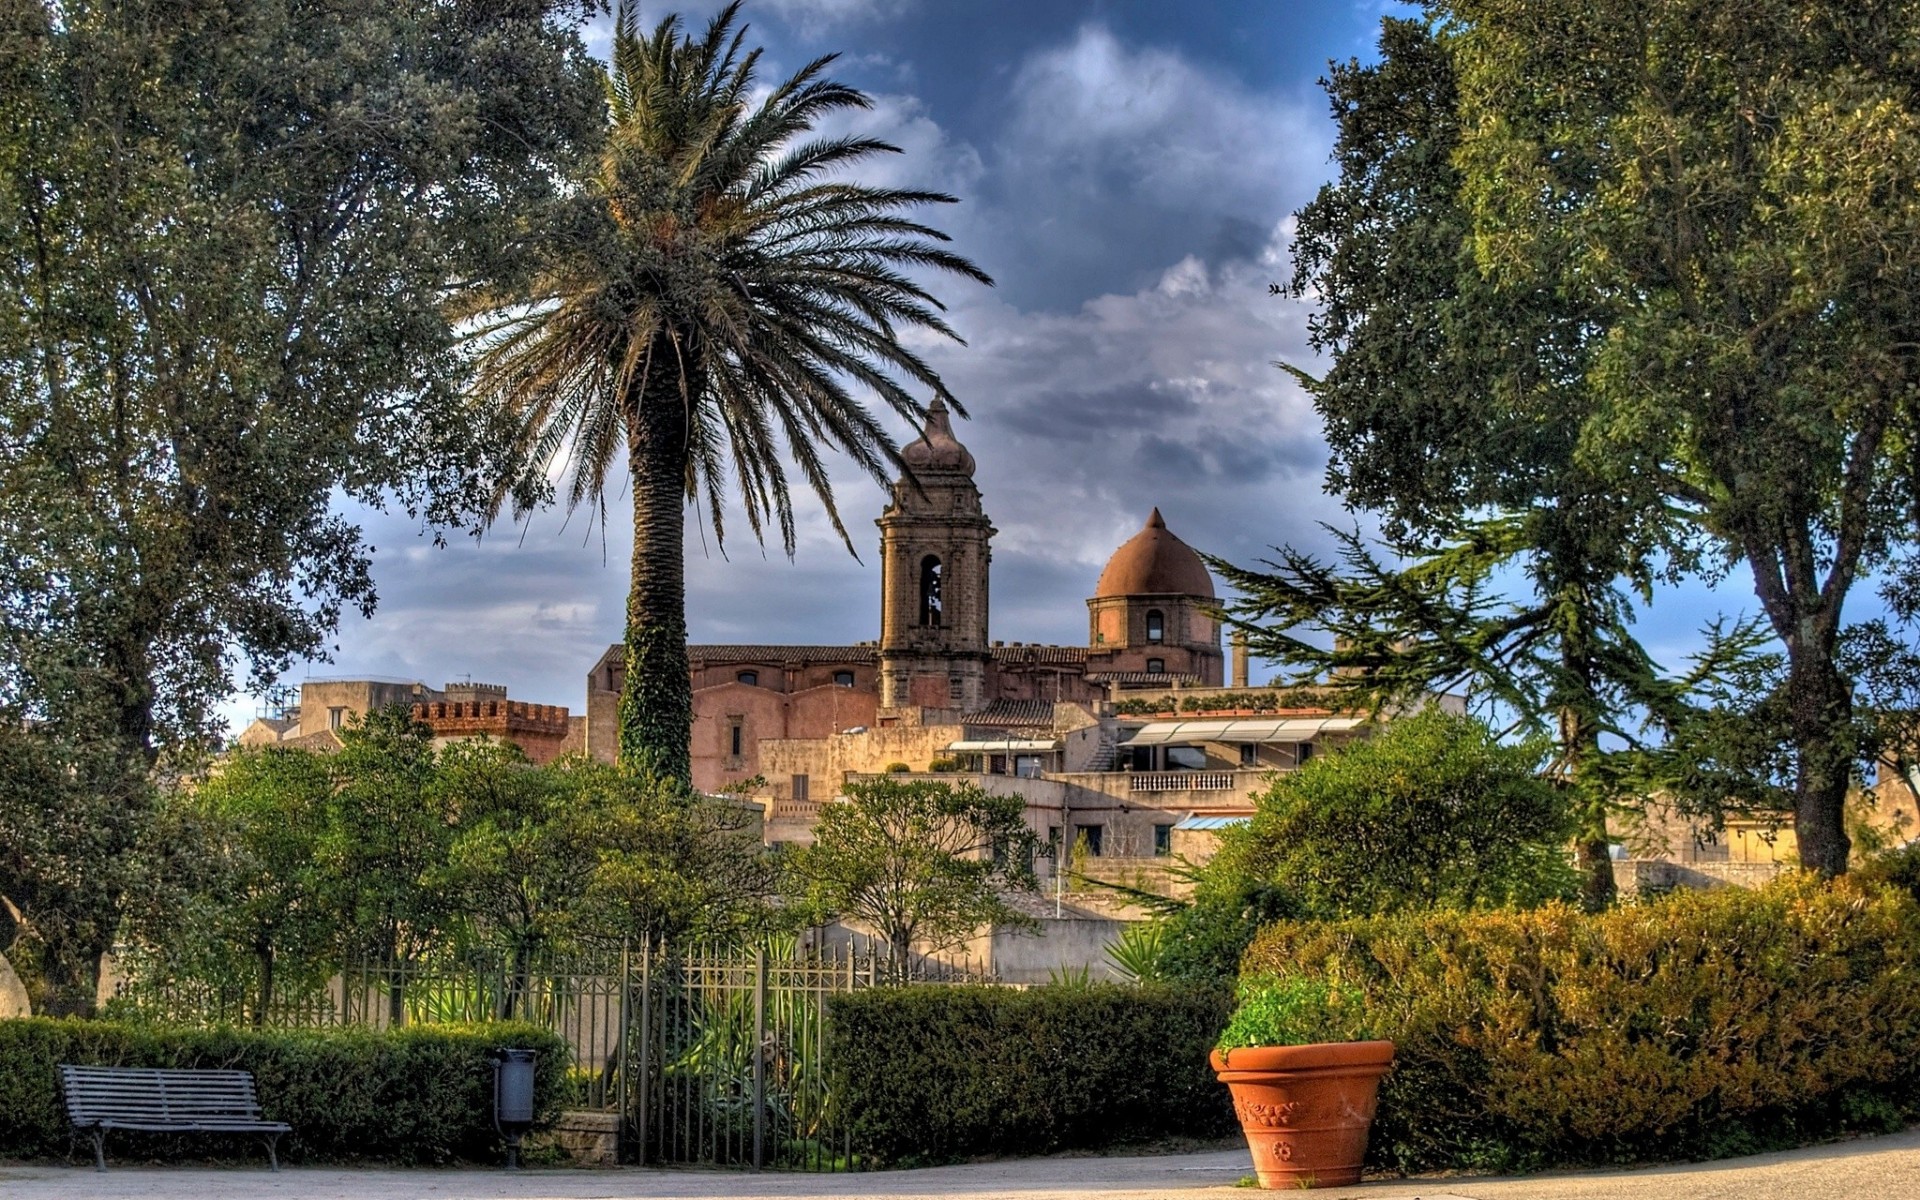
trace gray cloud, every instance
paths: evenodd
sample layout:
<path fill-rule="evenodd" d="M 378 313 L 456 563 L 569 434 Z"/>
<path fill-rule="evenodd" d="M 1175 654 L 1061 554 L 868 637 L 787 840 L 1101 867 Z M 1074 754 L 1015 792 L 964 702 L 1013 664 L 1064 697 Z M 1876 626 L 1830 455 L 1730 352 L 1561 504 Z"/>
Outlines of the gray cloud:
<path fill-rule="evenodd" d="M 1173 530 L 1198 548 L 1247 563 L 1278 542 L 1324 544 L 1316 522 L 1342 516 L 1320 489 L 1324 450 L 1309 399 L 1272 360 L 1308 361 L 1303 307 L 1267 294 L 1267 283 L 1286 274 L 1287 213 L 1306 198 L 1324 168 L 1326 132 L 1295 104 L 1213 76 L 1171 50 L 1126 46 L 1097 25 L 1016 65 L 1000 133 L 978 145 L 951 137 L 914 96 L 884 95 L 845 125 L 904 147 L 860 174 L 876 182 L 945 188 L 965 201 L 929 216 L 1008 285 L 993 291 L 942 280 L 936 285 L 968 347 L 926 339 L 921 346 L 974 415 L 957 430 L 979 460 L 978 480 L 996 526 L 992 637 L 1008 640 L 1084 643 L 1086 598 L 1107 558 L 1159 505 Z M 315 673 L 415 674 L 434 681 L 471 672 L 534 700 L 580 705 L 586 667 L 621 630 L 631 529 L 623 500 L 612 499 L 605 530 L 542 513 L 529 526 L 434 550 L 403 521 L 365 513 L 383 599 L 377 616 L 342 628 L 338 660 Z M 812 496 L 797 496 L 800 539 L 794 562 L 753 545 L 737 512 L 726 559 L 697 527 L 688 533 L 689 623 L 696 641 L 848 642 L 878 636 L 877 530 L 884 492 L 842 464 L 834 476 L 839 507 L 863 562 L 848 556 Z"/>

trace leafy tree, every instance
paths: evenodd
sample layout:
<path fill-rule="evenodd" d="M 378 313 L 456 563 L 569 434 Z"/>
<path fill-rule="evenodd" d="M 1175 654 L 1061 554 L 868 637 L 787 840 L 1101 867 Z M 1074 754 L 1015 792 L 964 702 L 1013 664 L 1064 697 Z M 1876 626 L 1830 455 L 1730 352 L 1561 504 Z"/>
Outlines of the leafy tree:
<path fill-rule="evenodd" d="M 58 1006 L 89 1007 L 98 954 L 112 939 L 125 889 L 111 880 L 130 865 L 152 807 L 128 780 L 168 751 L 206 744 L 242 661 L 257 684 L 296 658 L 321 654 L 342 610 L 373 606 L 368 546 L 331 507 L 335 496 L 400 503 L 438 525 L 465 519 L 485 457 L 485 431 L 459 393 L 460 361 L 444 302 L 512 279 L 521 243 L 557 194 L 555 180 L 601 133 L 588 59 L 567 18 L 579 5 L 350 0 L 316 7 L 277 0 L 138 0 L 132 3 L 17 1 L 0 10 L 0 598 L 0 728 L 40 731 L 37 753 L 67 752 L 75 779 L 116 758 L 97 784 L 81 785 L 82 820 L 10 806 L 0 843 L 39 841 L 40 852 L 6 863 L 0 889 L 45 949 Z M 99 880 L 80 891 L 60 881 L 74 868 Z"/>
<path fill-rule="evenodd" d="M 441 943 L 456 913 L 444 883 L 455 818 L 444 791 L 436 787 L 436 760 L 431 731 L 397 704 L 368 714 L 339 731 L 342 749 L 325 759 L 333 783 L 326 829 L 315 852 L 326 903 L 336 915 L 340 961 L 368 960 L 396 970 L 389 986 L 393 1022 L 403 1020 L 401 970 L 423 958 Z"/>
<path fill-rule="evenodd" d="M 1479 721 L 1431 707 L 1388 724 L 1377 734 L 1278 777 L 1257 799 L 1253 820 L 1224 834 L 1219 852 L 1203 871 L 1202 897 L 1246 895 L 1256 888 L 1270 888 L 1290 898 L 1304 917 L 1326 919 L 1437 907 L 1531 906 L 1570 894 L 1576 882 L 1564 850 L 1570 822 L 1559 792 L 1537 774 L 1543 748 L 1539 743 L 1504 745 Z"/>
<path fill-rule="evenodd" d="M 111 949 L 118 931 L 121 898 L 144 885 L 151 861 L 145 853 L 159 800 L 144 765 L 129 763 L 112 743 L 66 727 L 22 726 L 0 718 L 0 888 L 0 947 L 22 978 L 35 1012 L 46 1015 L 86 1015 L 94 1010 L 101 956 Z"/>
<path fill-rule="evenodd" d="M 1041 844 L 1025 822 L 1024 801 L 1017 796 L 991 794 L 972 784 L 880 778 L 847 785 L 846 800 L 825 806 L 815 827 L 813 844 L 790 852 L 787 861 L 793 888 L 802 906 L 819 919 L 851 918 L 872 927 L 889 943 L 896 965 L 905 964 L 916 943 L 935 950 L 957 944 L 987 925 L 1031 927 L 1033 922 L 1003 899 L 1003 892 L 1036 892 L 1038 885 L 1031 863 Z"/>
<path fill-rule="evenodd" d="M 235 750 L 206 781 L 173 797 L 171 820 L 161 822 L 158 833 L 174 845 L 173 857 L 191 853 L 196 861 L 179 865 L 197 884 L 179 905 L 163 907 L 155 914 L 165 925 L 147 924 L 148 939 L 166 950 L 168 971 L 234 986 L 252 998 L 246 1008 L 256 1025 L 264 1019 L 276 990 L 287 975 L 311 983 L 323 978 L 337 928 L 337 915 L 327 903 L 315 861 L 329 815 L 333 785 L 325 760 L 301 750 L 270 747 Z"/>
<path fill-rule="evenodd" d="M 1691 560 L 1682 525 L 1646 517 L 1641 498 L 1585 453 L 1586 423 L 1601 403 L 1592 388 L 1594 305 L 1585 295 L 1549 289 L 1503 290 L 1484 277 L 1474 258 L 1471 215 L 1456 157 L 1462 137 L 1456 69 L 1444 40 L 1420 22 L 1390 19 L 1383 24 L 1380 62 L 1336 66 L 1326 82 L 1338 126 L 1337 175 L 1298 216 L 1291 293 L 1316 302 L 1309 338 L 1333 363 L 1319 379 L 1294 370 L 1313 396 L 1330 444 L 1329 487 L 1384 521 L 1383 554 L 1347 535 L 1335 565 L 1291 549 L 1258 570 L 1216 564 L 1248 598 L 1238 610 L 1257 650 L 1303 664 L 1308 678 L 1326 671 L 1350 700 L 1375 707 L 1407 702 L 1432 689 L 1460 685 L 1556 743 L 1554 774 L 1570 794 L 1587 906 L 1604 907 L 1613 897 L 1609 819 L 1632 815 L 1622 774 L 1648 760 L 1605 753 L 1606 744 L 1642 749 L 1641 728 L 1668 733 L 1697 709 L 1702 688 L 1732 670 L 1757 643 L 1753 628 L 1715 626 L 1706 652 L 1682 678 L 1667 678 L 1632 634 L 1633 600 L 1646 601 L 1655 573 Z M 1299 639 L 1298 627 L 1333 633 L 1331 652 Z M 1513 599 L 1493 589 L 1502 572 L 1530 593 Z"/>
<path fill-rule="evenodd" d="M 974 264 L 940 247 L 946 236 L 904 214 L 919 205 L 952 202 L 952 196 L 820 178 L 897 148 L 867 137 L 808 137 L 821 119 L 871 103 L 863 93 L 824 77 L 832 57 L 817 59 L 755 99 L 760 51 L 741 52 L 746 29 L 734 30 L 737 2 L 721 11 L 701 38 L 682 37 L 677 17 L 667 17 L 643 40 L 625 2 L 617 19 L 606 92 L 612 122 L 604 153 L 585 188 L 589 206 L 553 247 L 532 292 L 499 296 L 500 321 L 486 335 L 477 394 L 506 413 L 517 432 L 518 470 L 494 497 L 496 511 L 511 499 L 516 516 L 550 498 L 559 460 L 570 460 L 565 502 L 603 507 L 617 459 L 624 451 L 635 535 L 626 621 L 626 671 L 620 706 L 620 751 L 628 764 L 666 779 L 690 779 L 691 685 L 686 654 L 683 537 L 688 500 L 704 496 L 717 539 L 723 540 L 722 503 L 727 473 L 735 473 L 754 535 L 773 522 L 789 555 L 796 541 L 783 452 L 819 498 L 844 539 L 821 451 L 838 450 L 879 481 L 903 466 L 891 437 L 847 385 L 863 386 L 899 415 L 923 422 L 927 411 L 901 379 L 959 408 L 935 372 L 899 335 L 914 327 L 957 340 L 934 297 L 908 272 L 930 270 L 990 282 Z"/>
<path fill-rule="evenodd" d="M 516 745 L 481 738 L 452 743 L 439 752 L 430 788 L 430 809 L 447 812 L 453 827 L 443 868 L 428 877 L 447 897 L 457 934 L 475 950 L 496 951 L 514 979 L 523 978 L 537 955 L 567 942 L 577 920 L 579 905 L 599 859 L 590 818 L 557 783 L 554 774 L 533 765 Z"/>
<path fill-rule="evenodd" d="M 599 848 L 599 862 L 583 904 L 590 935 L 611 943 L 631 937 L 649 937 L 669 942 L 726 941 L 778 928 L 784 916 L 772 906 L 780 884 L 776 867 L 759 838 L 759 806 L 731 796 L 707 796 L 692 792 L 684 783 L 575 757 L 555 765 L 560 787 L 572 802 L 592 814 L 593 841 Z"/>
<path fill-rule="evenodd" d="M 1920 139 L 1914 138 L 1916 69 L 1909 42 L 1920 8 L 1908 0 L 1839 6 L 1796 0 L 1729 6 L 1690 1 L 1458 0 L 1432 7 L 1459 81 L 1457 164 L 1476 267 L 1498 296 L 1565 298 L 1587 317 L 1577 458 L 1645 515 L 1636 530 L 1683 521 L 1710 572 L 1744 562 L 1787 665 L 1779 703 L 1792 751 L 1795 824 L 1802 864 L 1830 875 L 1846 870 L 1845 801 L 1855 756 L 1853 683 L 1843 661 L 1845 603 L 1860 575 L 1897 553 L 1913 554 L 1915 391 L 1920 323 Z M 1531 351 L 1489 319 L 1480 332 L 1510 362 Z"/>

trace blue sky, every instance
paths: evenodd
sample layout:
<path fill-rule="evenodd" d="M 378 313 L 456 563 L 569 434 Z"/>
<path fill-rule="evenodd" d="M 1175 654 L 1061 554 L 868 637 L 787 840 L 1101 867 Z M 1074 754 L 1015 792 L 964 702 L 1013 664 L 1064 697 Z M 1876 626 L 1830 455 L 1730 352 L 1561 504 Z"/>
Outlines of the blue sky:
<path fill-rule="evenodd" d="M 930 215 L 999 285 L 940 284 L 966 345 L 925 348 L 973 416 L 957 428 L 980 462 L 977 478 L 997 528 L 991 588 L 995 639 L 1085 644 L 1087 597 L 1106 558 L 1158 505 L 1172 530 L 1200 549 L 1247 563 L 1275 544 L 1325 545 L 1319 521 L 1352 522 L 1322 487 L 1326 453 L 1312 406 L 1273 360 L 1307 363 L 1304 305 L 1268 294 L 1268 283 L 1288 278 L 1289 217 L 1328 176 L 1332 129 L 1317 81 L 1330 58 L 1369 57 L 1384 4 L 1349 0 L 1190 3 L 1041 0 L 750 0 L 742 11 L 772 79 L 825 52 L 842 54 L 833 74 L 870 92 L 876 105 L 851 125 L 903 147 L 862 177 L 949 191 L 961 200 Z M 517 698 L 581 706 L 586 668 L 619 635 L 631 528 L 616 497 L 605 530 L 558 511 L 442 547 L 401 517 L 364 512 L 381 601 L 374 617 L 344 622 L 333 661 L 297 668 L 286 678 L 367 674 L 506 683 Z M 689 530 L 689 617 L 694 641 L 852 643 L 878 634 L 877 485 L 843 468 L 836 494 L 861 559 L 849 557 L 814 504 L 802 506 L 800 545 L 793 561 L 739 533 L 721 556 L 701 527 Z M 1746 602 L 1738 575 L 1717 596 L 1695 586 L 1662 601 L 1645 631 L 1656 648 L 1678 653 L 1708 615 Z M 704 0 L 679 9 L 696 28 L 719 6 Z M 643 28 L 673 10 L 647 5 Z"/>

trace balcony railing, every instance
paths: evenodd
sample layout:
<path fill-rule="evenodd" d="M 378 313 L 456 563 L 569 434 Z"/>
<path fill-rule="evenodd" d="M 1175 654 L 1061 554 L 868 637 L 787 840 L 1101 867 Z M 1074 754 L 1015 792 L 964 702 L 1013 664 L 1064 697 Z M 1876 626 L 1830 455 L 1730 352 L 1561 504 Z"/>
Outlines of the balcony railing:
<path fill-rule="evenodd" d="M 1133 773 L 1129 775 L 1129 791 L 1135 793 L 1153 793 L 1183 791 L 1230 791 L 1236 788 L 1236 774 L 1230 771 L 1214 772 Z"/>

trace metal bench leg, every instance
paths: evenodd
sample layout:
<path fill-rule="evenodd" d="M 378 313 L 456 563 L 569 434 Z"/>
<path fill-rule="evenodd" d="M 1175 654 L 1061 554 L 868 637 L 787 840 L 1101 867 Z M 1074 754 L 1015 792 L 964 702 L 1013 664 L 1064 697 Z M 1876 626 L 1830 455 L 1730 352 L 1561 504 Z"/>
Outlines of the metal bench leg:
<path fill-rule="evenodd" d="M 263 1135 L 270 1157 L 271 1168 L 276 1174 L 279 1170 L 277 1159 L 277 1141 L 281 1134 L 275 1133 Z"/>
<path fill-rule="evenodd" d="M 96 1158 L 96 1171 L 103 1173 L 107 1170 L 104 1159 L 104 1129 L 95 1127 L 91 1132 Z"/>

